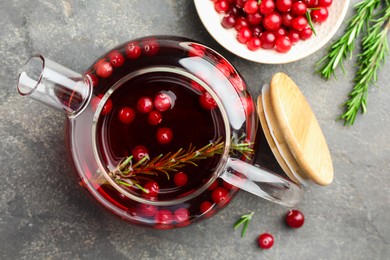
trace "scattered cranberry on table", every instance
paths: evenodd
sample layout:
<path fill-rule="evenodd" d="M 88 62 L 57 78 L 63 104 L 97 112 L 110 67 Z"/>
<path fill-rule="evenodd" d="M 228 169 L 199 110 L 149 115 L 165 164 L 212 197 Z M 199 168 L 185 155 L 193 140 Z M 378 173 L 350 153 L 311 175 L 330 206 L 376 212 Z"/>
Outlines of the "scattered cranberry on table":
<path fill-rule="evenodd" d="M 304 215 L 298 210 L 290 210 L 287 214 L 285 218 L 286 224 L 290 227 L 295 228 L 299 228 L 303 226 L 304 222 Z"/>
<path fill-rule="evenodd" d="M 309 22 L 320 23 L 326 21 L 329 15 L 328 9 L 332 4 L 332 0 L 263 0 L 259 2 L 258 0 L 213 0 L 216 12 L 224 15 L 221 20 L 221 25 L 228 30 L 234 28 L 237 32 L 237 41 L 247 45 L 248 50 L 255 51 L 261 48 L 266 49 L 273 49 L 278 52 L 285 53 L 291 49 L 291 46 L 301 40 L 307 40 L 312 36 L 313 32 Z M 282 35 L 276 33 L 281 29 Z M 280 35 L 284 37 L 277 40 Z"/>
<path fill-rule="evenodd" d="M 260 234 L 257 241 L 260 248 L 264 249 L 268 249 L 272 247 L 274 243 L 274 238 L 271 234 L 267 233 Z"/>

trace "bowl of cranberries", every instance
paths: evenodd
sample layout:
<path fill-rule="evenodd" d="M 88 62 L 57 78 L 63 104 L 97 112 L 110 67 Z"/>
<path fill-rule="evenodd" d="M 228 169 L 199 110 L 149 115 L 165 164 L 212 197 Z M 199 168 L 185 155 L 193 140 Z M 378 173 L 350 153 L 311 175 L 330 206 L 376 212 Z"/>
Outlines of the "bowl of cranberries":
<path fill-rule="evenodd" d="M 195 6 L 201 20 L 208 31 L 218 43 L 231 52 L 245 59 L 260 63 L 271 64 L 281 64 L 296 61 L 306 57 L 323 47 L 335 34 L 343 21 L 349 5 L 349 0 L 336 1 L 330 0 L 194 0 Z"/>

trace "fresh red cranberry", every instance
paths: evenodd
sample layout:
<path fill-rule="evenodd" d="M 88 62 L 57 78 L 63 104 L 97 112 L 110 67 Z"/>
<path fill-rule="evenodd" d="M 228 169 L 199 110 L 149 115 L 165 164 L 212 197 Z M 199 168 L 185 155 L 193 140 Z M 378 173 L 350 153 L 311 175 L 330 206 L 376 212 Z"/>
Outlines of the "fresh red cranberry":
<path fill-rule="evenodd" d="M 156 39 L 154 38 L 146 38 L 148 39 L 144 39 L 141 43 L 143 52 L 146 56 L 154 56 L 158 53 L 159 49 L 159 45 Z"/>
<path fill-rule="evenodd" d="M 253 26 L 252 28 L 251 26 L 252 36 L 255 38 L 259 38 L 263 30 L 261 26 Z"/>
<path fill-rule="evenodd" d="M 180 208 L 174 211 L 174 221 L 177 223 L 183 223 L 183 224 L 188 222 L 190 214 L 188 209 L 186 208 Z"/>
<path fill-rule="evenodd" d="M 298 16 L 294 18 L 293 19 L 291 25 L 292 28 L 298 31 L 300 31 L 307 27 L 308 23 L 306 17 L 302 16 Z"/>
<path fill-rule="evenodd" d="M 249 50 L 254 51 L 258 50 L 259 48 L 260 50 L 261 44 L 260 38 L 256 37 L 254 37 L 252 38 L 247 42 L 247 46 Z"/>
<path fill-rule="evenodd" d="M 139 161 L 145 157 L 149 158 L 149 152 L 147 148 L 145 146 L 141 145 L 136 145 L 132 150 L 132 154 L 133 158 L 137 161 Z"/>
<path fill-rule="evenodd" d="M 222 26 L 227 29 L 233 28 L 235 24 L 236 20 L 236 17 L 234 15 L 230 14 L 225 16 L 224 16 L 221 21 Z"/>
<path fill-rule="evenodd" d="M 157 130 L 156 137 L 157 141 L 161 144 L 167 144 L 171 142 L 173 138 L 173 133 L 171 129 L 167 127 L 162 127 Z"/>
<path fill-rule="evenodd" d="M 93 87 L 97 86 L 99 81 L 97 76 L 94 74 L 90 73 L 86 74 L 89 76 Z"/>
<path fill-rule="evenodd" d="M 217 103 L 216 102 L 213 98 L 208 92 L 204 92 L 199 98 L 199 101 L 201 105 L 204 109 L 211 110 L 215 109 L 217 107 Z"/>
<path fill-rule="evenodd" d="M 251 14 L 253 14 L 257 12 L 258 10 L 258 1 L 256 0 L 249 0 L 245 2 L 243 9 L 246 13 Z"/>
<path fill-rule="evenodd" d="M 207 189 L 211 191 L 217 188 L 218 186 L 218 180 L 217 180 L 213 182 Z"/>
<path fill-rule="evenodd" d="M 145 196 L 153 198 L 153 197 L 157 197 L 159 193 L 159 186 L 157 182 L 153 181 L 150 181 L 146 183 L 143 188 L 147 190 L 149 192 L 145 194 Z"/>
<path fill-rule="evenodd" d="M 169 93 L 165 91 L 161 91 L 155 96 L 154 101 L 154 106 L 158 111 L 162 112 L 166 111 L 170 109 L 175 105 L 173 103 L 174 101 L 171 94 L 170 96 Z"/>
<path fill-rule="evenodd" d="M 271 234 L 267 233 L 264 233 L 259 236 L 257 241 L 260 248 L 264 249 L 268 249 L 272 247 L 274 243 L 274 238 Z"/>
<path fill-rule="evenodd" d="M 307 6 L 308 7 L 313 7 L 317 6 L 318 2 L 318 0 L 302 0 L 302 2 L 304 2 Z"/>
<path fill-rule="evenodd" d="M 113 106 L 111 99 L 108 99 L 104 105 L 100 113 L 102 114 L 100 115 L 106 115 L 112 110 Z M 91 101 L 92 110 L 95 111 L 96 111 L 102 98 L 103 98 L 103 94 L 100 94 L 100 95 L 93 97 Z"/>
<path fill-rule="evenodd" d="M 102 110 L 101 111 L 101 115 L 105 115 L 109 113 L 112 109 L 113 105 L 111 99 L 108 99 L 104 105 Z"/>
<path fill-rule="evenodd" d="M 160 111 L 153 110 L 155 111 L 151 111 L 148 115 L 148 123 L 151 125 L 157 125 L 161 123 L 162 121 L 162 115 Z"/>
<path fill-rule="evenodd" d="M 280 27 L 282 23 L 282 18 L 280 14 L 276 12 L 271 12 L 264 17 L 263 24 L 264 28 L 269 31 L 275 31 L 280 28 Z"/>
<path fill-rule="evenodd" d="M 223 181 L 223 187 L 227 189 L 227 190 L 231 190 L 236 188 L 237 187 L 225 181 Z"/>
<path fill-rule="evenodd" d="M 282 24 L 287 27 L 290 27 L 293 19 L 294 18 L 290 12 L 285 12 L 287 13 L 283 13 L 282 16 Z"/>
<path fill-rule="evenodd" d="M 132 59 L 136 59 L 141 56 L 142 52 L 141 48 L 138 43 L 139 42 L 131 42 L 126 45 L 126 54 L 128 58 Z"/>
<path fill-rule="evenodd" d="M 265 49 L 272 49 L 275 45 L 276 37 L 274 33 L 269 31 L 264 31 L 260 37 L 261 43 L 261 47 Z"/>
<path fill-rule="evenodd" d="M 327 7 L 331 6 L 332 4 L 332 0 L 318 0 L 318 6 Z"/>
<path fill-rule="evenodd" d="M 242 27 L 239 31 L 238 30 L 237 39 L 239 42 L 244 44 L 248 42 L 252 36 L 252 34 L 251 30 L 247 27 Z"/>
<path fill-rule="evenodd" d="M 209 217 L 213 215 L 213 211 L 212 209 L 213 205 L 212 203 L 208 201 L 205 201 L 200 204 L 200 209 L 201 213 L 202 213 L 207 217 Z"/>
<path fill-rule="evenodd" d="M 303 226 L 304 222 L 304 215 L 298 210 L 290 210 L 287 214 L 285 218 L 286 224 L 291 227 L 294 228 L 299 228 Z"/>
<path fill-rule="evenodd" d="M 122 54 L 119 53 L 119 51 L 115 50 L 108 54 L 108 57 L 109 61 L 113 67 L 118 67 L 122 66 L 124 62 L 124 58 L 123 58 Z"/>
<path fill-rule="evenodd" d="M 217 204 L 225 202 L 228 198 L 228 192 L 225 188 L 221 187 L 218 187 L 212 191 L 211 197 L 213 202 Z"/>
<path fill-rule="evenodd" d="M 158 225 L 168 225 L 172 224 L 174 218 L 172 212 L 169 210 L 159 210 L 155 216 L 155 220 Z"/>
<path fill-rule="evenodd" d="M 289 37 L 287 36 L 280 36 L 276 38 L 275 46 L 276 50 L 281 53 L 285 53 L 289 51 L 291 49 L 292 45 L 292 43 Z"/>
<path fill-rule="evenodd" d="M 241 9 L 240 9 L 235 5 L 231 5 L 228 12 L 226 12 L 230 15 L 234 15 L 233 16 L 237 17 L 243 13 Z"/>
<path fill-rule="evenodd" d="M 276 37 L 283 36 L 287 36 L 287 30 L 285 28 L 281 27 L 276 31 L 275 32 Z"/>
<path fill-rule="evenodd" d="M 302 16 L 306 14 L 307 10 L 307 5 L 301 1 L 296 1 L 298 2 L 294 2 L 292 5 L 291 11 L 293 15 L 298 16 Z"/>
<path fill-rule="evenodd" d="M 151 99 L 152 98 L 146 97 L 142 97 L 138 100 L 137 105 L 137 110 L 142 113 L 148 113 L 152 111 L 153 109 L 153 103 Z"/>
<path fill-rule="evenodd" d="M 103 58 L 99 60 L 93 65 L 93 67 L 96 71 L 98 67 L 104 62 L 106 62 L 106 60 L 107 59 Z"/>
<path fill-rule="evenodd" d="M 313 22 L 321 23 L 327 20 L 329 13 L 328 15 L 328 11 L 326 7 L 318 7 L 318 9 L 315 9 L 311 11 L 310 15 Z"/>
<path fill-rule="evenodd" d="M 276 8 L 281 12 L 286 12 L 290 10 L 292 6 L 292 0 L 276 0 Z"/>
<path fill-rule="evenodd" d="M 180 187 L 186 185 L 188 181 L 188 179 L 187 174 L 186 174 L 183 172 L 179 172 L 174 175 L 174 181 L 175 185 Z"/>
<path fill-rule="evenodd" d="M 236 1 L 236 6 L 239 8 L 243 8 L 247 0 L 236 0 L 235 3 Z"/>
<path fill-rule="evenodd" d="M 248 14 L 247 17 L 247 22 L 251 25 L 257 25 L 261 24 L 263 18 L 261 14 L 257 12 L 253 14 Z"/>
<path fill-rule="evenodd" d="M 138 210 L 139 212 L 142 216 L 151 217 L 155 216 L 158 210 L 159 209 L 155 206 L 147 204 L 138 204 Z"/>
<path fill-rule="evenodd" d="M 288 34 L 288 38 L 289 37 L 292 43 L 293 44 L 297 43 L 300 39 L 300 32 L 296 30 L 293 29 L 292 28 Z"/>
<path fill-rule="evenodd" d="M 313 32 L 311 28 L 309 27 L 306 28 L 299 32 L 300 39 L 302 40 L 306 40 L 310 38 L 312 36 Z"/>
<path fill-rule="evenodd" d="M 238 17 L 236 20 L 234 27 L 238 32 L 239 30 L 240 32 L 241 28 L 245 27 L 249 27 L 249 24 L 247 20 L 243 17 Z"/>
<path fill-rule="evenodd" d="M 132 108 L 128 107 L 123 107 L 119 112 L 118 117 L 120 121 L 121 122 L 125 124 L 129 124 L 134 120 L 135 116 L 135 112 Z"/>
<path fill-rule="evenodd" d="M 275 7 L 275 4 L 273 0 L 262 0 L 259 6 L 259 10 L 261 14 L 265 15 L 270 13 L 274 11 Z"/>
<path fill-rule="evenodd" d="M 98 67 L 97 68 L 96 73 L 99 77 L 103 78 L 107 78 L 110 77 L 113 71 L 112 65 L 108 62 L 104 61 L 105 62 L 100 63 Z"/>
<path fill-rule="evenodd" d="M 217 0 L 214 4 L 214 6 L 215 10 L 219 13 L 226 13 L 229 9 L 229 3 L 225 0 Z"/>

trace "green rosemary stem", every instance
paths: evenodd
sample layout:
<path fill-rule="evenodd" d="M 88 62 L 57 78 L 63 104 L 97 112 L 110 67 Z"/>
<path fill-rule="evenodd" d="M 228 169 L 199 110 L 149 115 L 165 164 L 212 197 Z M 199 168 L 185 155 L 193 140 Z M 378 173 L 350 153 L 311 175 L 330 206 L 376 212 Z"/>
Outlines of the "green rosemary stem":
<path fill-rule="evenodd" d="M 216 142 L 210 143 L 199 149 L 194 148 L 191 144 L 187 150 L 181 148 L 174 153 L 168 153 L 164 155 L 160 155 L 153 158 L 145 157 L 136 163 L 132 165 L 132 156 L 123 159 L 114 170 L 109 173 L 114 178 L 117 183 L 127 187 L 135 186 L 143 190 L 143 189 L 138 183 L 138 178 L 143 175 L 157 175 L 161 173 L 165 174 L 169 180 L 169 172 L 177 172 L 178 170 L 186 165 L 190 164 L 197 166 L 196 161 L 212 157 L 217 154 L 222 154 L 226 146 L 220 137 Z M 232 143 L 230 147 L 230 154 L 237 152 L 244 155 L 247 158 L 249 158 L 248 154 L 253 154 L 252 143 L 243 142 L 239 139 L 237 143 Z"/>
<path fill-rule="evenodd" d="M 368 27 L 368 22 L 372 19 L 374 11 L 380 4 L 381 0 L 363 0 L 354 6 L 355 11 L 355 15 L 349 20 L 348 25 L 343 36 L 340 37 L 337 41 L 332 44 L 328 50 L 328 52 L 316 65 L 317 69 L 316 72 L 321 74 L 325 79 L 329 79 L 333 74 L 335 77 L 335 70 L 339 64 L 344 72 L 343 63 L 343 59 L 347 58 L 348 55 L 352 56 L 352 52 L 354 49 L 355 44 L 355 40 L 360 34 L 364 30 Z"/>
<path fill-rule="evenodd" d="M 368 91 L 370 84 L 375 83 L 377 79 L 377 72 L 380 68 L 389 52 L 388 39 L 388 34 L 390 27 L 390 6 L 388 1 L 385 9 L 379 14 L 379 18 L 373 20 L 373 23 L 368 31 L 367 35 L 362 39 L 362 53 L 359 55 L 357 64 L 358 66 L 358 70 L 354 79 L 354 86 L 352 91 L 349 96 L 349 100 L 345 102 L 346 112 L 340 116 L 343 119 L 345 124 L 353 125 L 357 114 L 360 109 L 362 113 L 366 112 L 367 99 Z"/>

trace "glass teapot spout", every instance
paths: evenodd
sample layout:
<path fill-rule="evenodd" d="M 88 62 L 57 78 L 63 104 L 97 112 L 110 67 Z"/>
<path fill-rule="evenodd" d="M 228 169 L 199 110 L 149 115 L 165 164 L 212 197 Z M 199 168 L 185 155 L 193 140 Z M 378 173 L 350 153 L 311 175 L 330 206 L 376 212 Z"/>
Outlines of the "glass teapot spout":
<path fill-rule="evenodd" d="M 84 76 L 46 58 L 41 55 L 34 55 L 26 62 L 20 74 L 19 75 L 17 88 L 20 95 L 30 97 L 47 105 L 66 112 L 66 116 L 75 116 L 85 107 L 88 102 L 90 96 L 92 83 L 90 78 L 88 76 Z"/>

